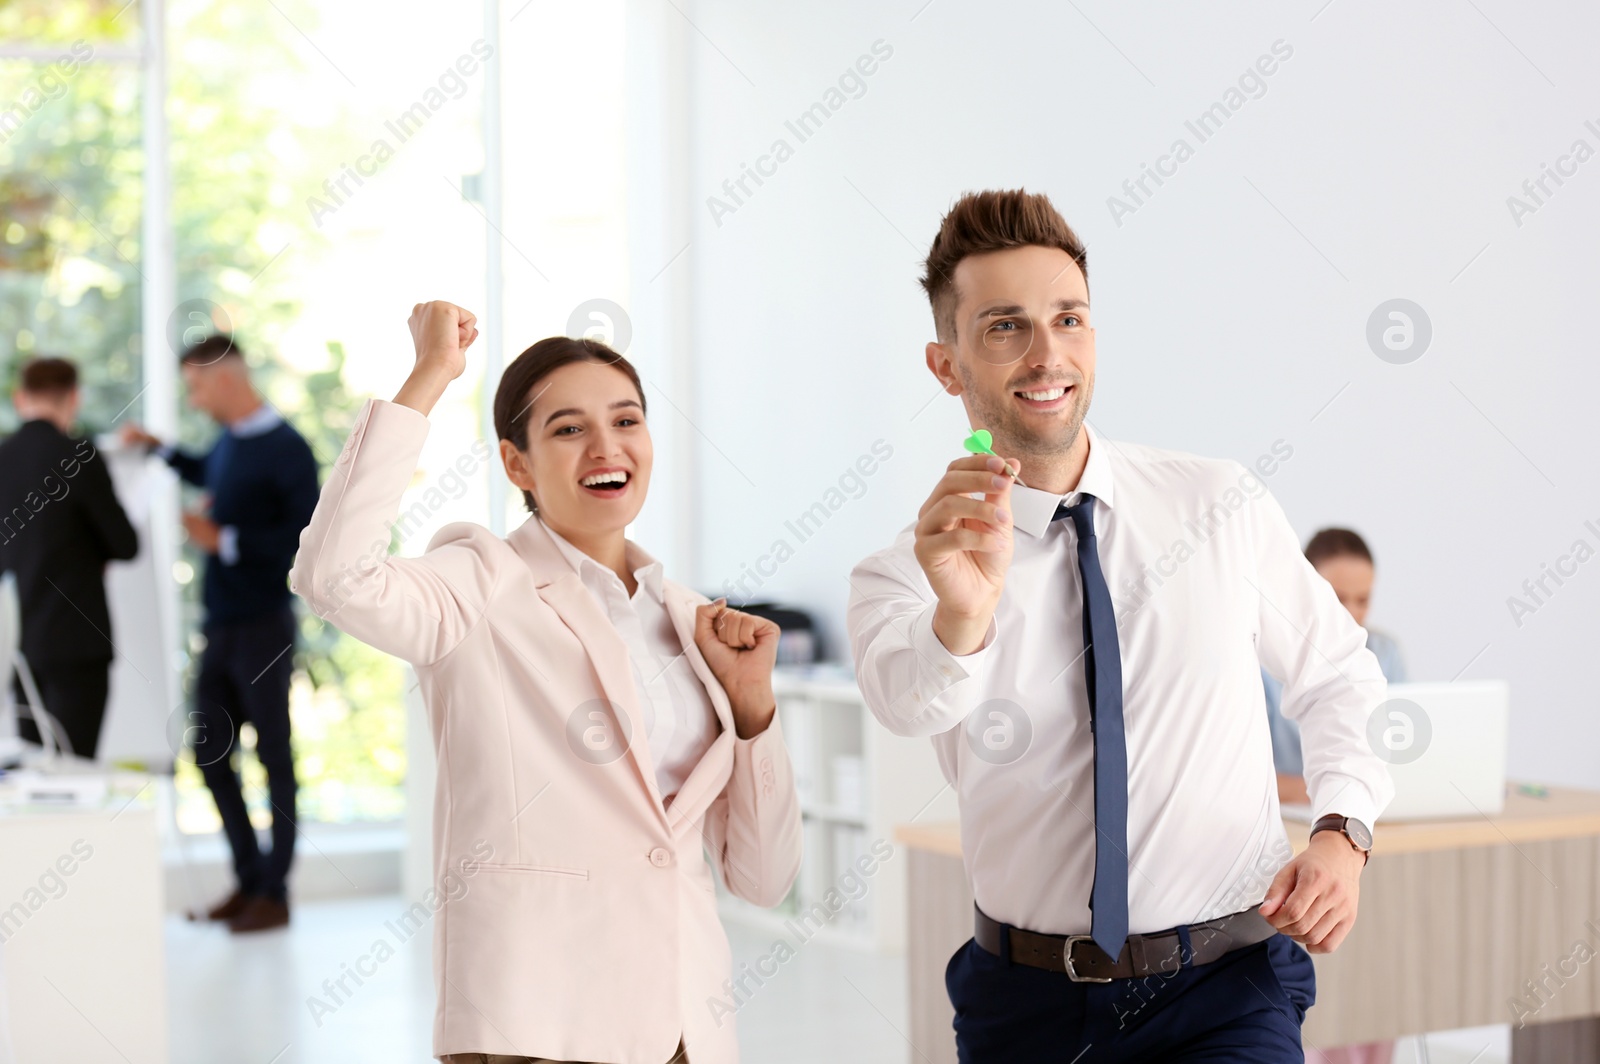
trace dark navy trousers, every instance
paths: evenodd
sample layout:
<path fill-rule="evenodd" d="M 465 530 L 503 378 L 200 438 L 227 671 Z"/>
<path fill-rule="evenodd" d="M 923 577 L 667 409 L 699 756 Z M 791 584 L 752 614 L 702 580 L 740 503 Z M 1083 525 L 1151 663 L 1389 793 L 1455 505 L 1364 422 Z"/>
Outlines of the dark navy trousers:
<path fill-rule="evenodd" d="M 287 879 L 295 849 L 297 784 L 292 753 L 289 702 L 297 624 L 292 608 L 288 605 L 258 617 L 205 624 L 206 641 L 195 686 L 195 701 L 186 730 L 198 766 L 214 798 L 233 855 L 236 880 L 241 892 L 287 902 Z M 261 852 L 242 789 L 239 734 L 244 723 L 250 723 L 256 732 L 256 755 L 266 772 L 271 810 L 271 851 Z"/>
<path fill-rule="evenodd" d="M 1236 950 L 1209 964 L 1186 967 L 1175 973 L 1117 980 L 1103 984 L 1072 982 L 1066 974 L 1009 962 L 969 940 L 946 965 L 946 988 L 955 1010 L 954 1024 L 960 1064 L 1112 1064 L 1187 1064 L 1200 1061 L 1238 1064 L 1304 1064 L 1300 1024 L 1315 999 L 1315 976 L 1310 954 L 1280 933 L 1262 943 Z"/>

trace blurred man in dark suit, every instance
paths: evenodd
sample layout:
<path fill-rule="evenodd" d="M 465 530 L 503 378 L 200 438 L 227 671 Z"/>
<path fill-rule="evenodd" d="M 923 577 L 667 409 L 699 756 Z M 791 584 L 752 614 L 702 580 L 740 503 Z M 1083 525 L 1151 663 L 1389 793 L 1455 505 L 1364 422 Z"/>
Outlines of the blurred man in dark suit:
<path fill-rule="evenodd" d="M 214 418 L 225 430 L 206 455 L 192 454 L 165 443 L 132 423 L 122 426 L 122 439 L 157 452 L 185 481 L 208 490 L 210 513 L 185 513 L 182 520 L 190 540 L 208 555 L 204 575 L 205 645 L 196 682 L 192 734 L 195 757 L 214 798 L 232 850 L 237 887 L 228 898 L 204 915 L 242 933 L 283 926 L 289 921 L 286 881 L 294 851 L 296 784 L 291 747 L 289 697 L 296 626 L 288 580 L 301 535 L 316 506 L 320 491 L 317 462 L 307 442 L 255 390 L 243 354 L 230 336 L 216 334 L 183 351 L 179 365 L 190 405 Z M 249 722 L 256 732 L 256 754 L 266 772 L 272 815 L 272 850 L 260 852 L 234 761 L 240 727 Z"/>
<path fill-rule="evenodd" d="M 73 754 L 95 758 L 107 700 L 110 666 L 115 653 L 104 583 L 106 562 L 132 559 L 138 551 L 138 537 L 114 493 L 108 468 L 90 439 L 70 436 L 81 402 L 75 365 L 60 358 L 35 358 L 24 365 L 13 402 L 23 424 L 0 445 L 0 571 L 15 572 L 21 610 L 23 655 L 34 675 L 45 710 L 58 721 Z M 39 722 L 24 716 L 18 728 L 25 741 L 40 742 Z M 15 686 L 18 704 L 26 702 L 19 676 Z"/>

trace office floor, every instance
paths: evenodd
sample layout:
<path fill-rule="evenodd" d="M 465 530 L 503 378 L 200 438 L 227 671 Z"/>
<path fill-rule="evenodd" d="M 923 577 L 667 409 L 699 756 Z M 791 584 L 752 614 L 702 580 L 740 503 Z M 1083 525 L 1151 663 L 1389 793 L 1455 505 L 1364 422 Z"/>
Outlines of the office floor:
<path fill-rule="evenodd" d="M 385 927 L 406 909 L 397 895 L 306 904 L 296 908 L 290 930 L 234 939 L 221 928 L 168 918 L 166 936 L 173 1064 L 284 1064 L 428 1062 L 430 1055 L 433 1000 L 428 928 L 406 941 L 359 984 L 347 977 L 348 995 L 331 983 L 370 954 L 376 941 L 395 938 Z M 907 1003 L 903 961 L 812 940 L 741 1004 L 737 1014 L 743 1058 L 753 1064 L 882 1064 L 913 1061 L 914 1055 L 905 1039 Z M 1396 1053 L 1395 1064 L 1505 1064 L 1508 1052 L 1503 1028 L 1430 1036 L 1425 1056 L 1409 1041 Z M 772 935 L 736 924 L 729 928 L 736 970 L 771 951 Z"/>

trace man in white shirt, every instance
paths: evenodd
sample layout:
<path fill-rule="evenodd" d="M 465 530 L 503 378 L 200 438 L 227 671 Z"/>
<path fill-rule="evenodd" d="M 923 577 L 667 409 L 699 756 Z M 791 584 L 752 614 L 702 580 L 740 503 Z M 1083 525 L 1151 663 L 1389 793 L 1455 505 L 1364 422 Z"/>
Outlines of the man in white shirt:
<path fill-rule="evenodd" d="M 1367 722 L 1385 697 L 1386 683 L 1359 627 L 1300 552 L 1297 536 L 1256 472 L 1235 462 L 1106 440 L 1085 424 L 1096 372 L 1084 247 L 1047 198 L 1016 191 L 964 195 L 944 219 L 925 266 L 939 340 L 926 346 L 927 366 L 992 440 L 992 451 L 952 461 L 910 527 L 854 569 L 848 620 L 859 685 L 875 716 L 895 734 L 930 736 L 959 802 L 964 856 L 976 899 L 975 934 L 946 968 L 961 1061 L 1303 1061 L 1299 1027 L 1315 993 L 1309 955 L 1334 949 L 1351 929 L 1372 823 L 1393 793 L 1385 767 L 1367 741 Z M 1302 727 L 1307 781 L 1319 822 L 1308 850 L 1293 857 L 1281 821 L 1260 677 L 1261 665 L 1285 679 L 1283 712 Z"/>

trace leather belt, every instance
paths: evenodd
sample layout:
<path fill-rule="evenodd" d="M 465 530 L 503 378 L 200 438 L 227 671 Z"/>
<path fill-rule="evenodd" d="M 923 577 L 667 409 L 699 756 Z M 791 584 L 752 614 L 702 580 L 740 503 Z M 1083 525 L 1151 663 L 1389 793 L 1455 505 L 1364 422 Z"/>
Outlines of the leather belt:
<path fill-rule="evenodd" d="M 1114 963 L 1089 935 L 1053 935 L 1011 927 L 1009 933 L 1011 961 L 1065 974 L 1074 982 L 1109 982 L 1115 979 L 1174 973 L 1182 967 L 1209 963 L 1234 950 L 1263 942 L 1279 932 L 1254 908 L 1183 928 L 1190 939 L 1186 958 L 1180 928 L 1146 934 L 1130 934 Z M 975 905 L 975 940 L 980 947 L 997 956 L 1002 956 L 1003 924 L 991 918 Z"/>

